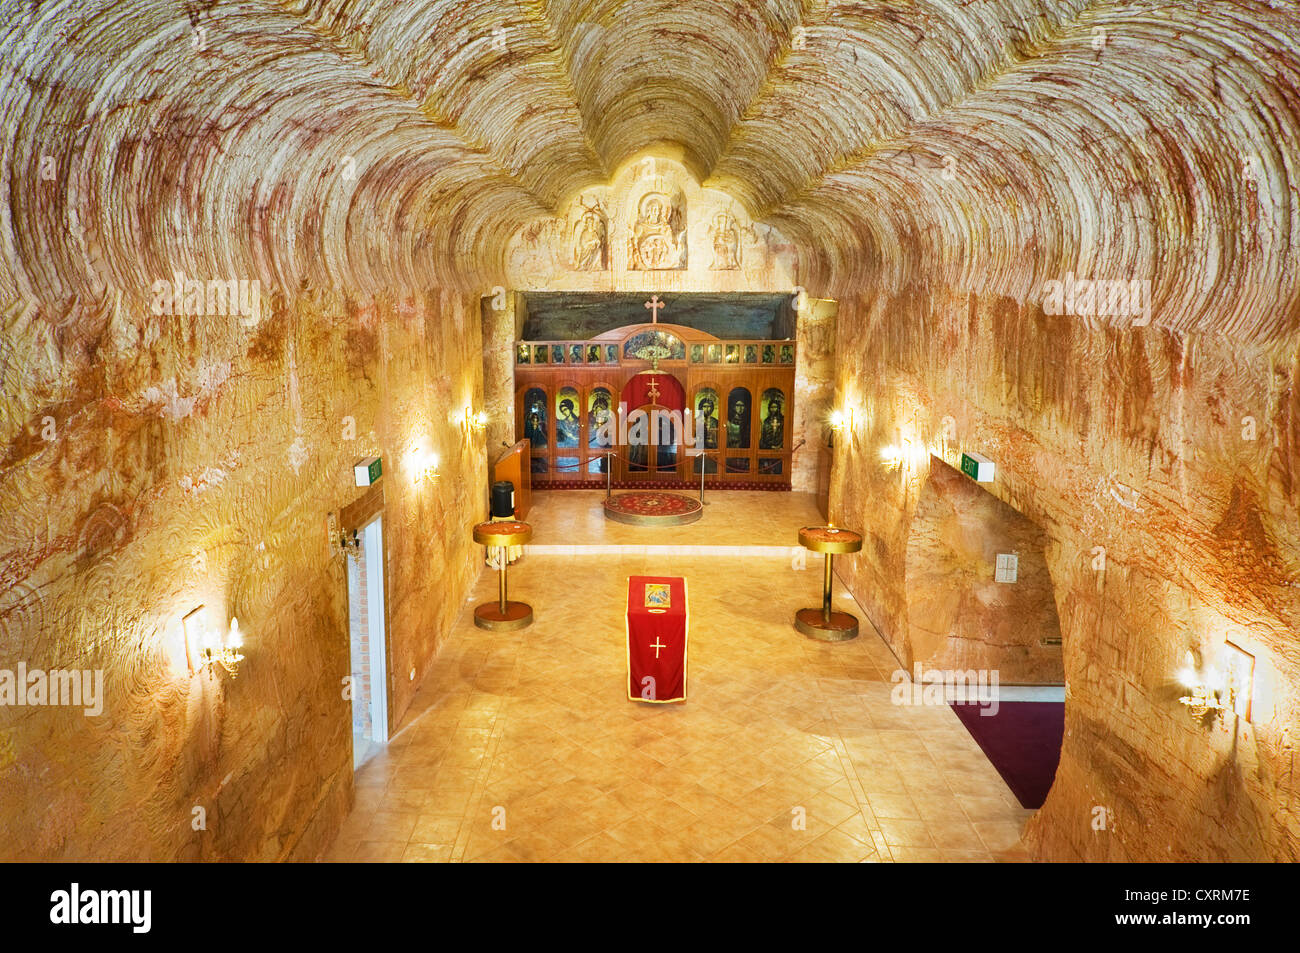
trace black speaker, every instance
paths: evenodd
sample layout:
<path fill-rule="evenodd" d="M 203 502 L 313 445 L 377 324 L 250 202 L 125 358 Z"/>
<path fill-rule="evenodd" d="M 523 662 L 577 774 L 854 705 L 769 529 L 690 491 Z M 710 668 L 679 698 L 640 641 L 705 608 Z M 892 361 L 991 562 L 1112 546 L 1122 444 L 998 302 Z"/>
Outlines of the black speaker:
<path fill-rule="evenodd" d="M 514 519 L 514 484 L 509 481 L 499 481 L 492 484 L 491 491 L 491 519 Z"/>

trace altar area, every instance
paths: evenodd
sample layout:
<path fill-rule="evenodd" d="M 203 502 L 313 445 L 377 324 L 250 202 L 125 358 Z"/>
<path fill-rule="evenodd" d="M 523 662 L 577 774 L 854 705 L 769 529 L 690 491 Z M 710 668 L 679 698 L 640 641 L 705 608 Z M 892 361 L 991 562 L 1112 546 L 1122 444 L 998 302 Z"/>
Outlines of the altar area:
<path fill-rule="evenodd" d="M 688 526 L 647 529 L 607 522 L 601 512 L 602 491 L 539 492 L 528 518 L 535 531 L 524 558 L 511 566 L 511 594 L 532 604 L 536 619 L 528 629 L 489 633 L 473 626 L 473 606 L 494 599 L 497 574 L 484 571 L 384 756 L 356 774 L 356 806 L 330 856 L 338 860 L 573 861 L 869 861 L 1022 859 L 1017 843 L 1029 816 L 949 707 L 894 706 L 891 677 L 899 664 L 837 579 L 834 606 L 865 619 L 861 637 L 837 644 L 814 641 L 793 630 L 793 614 L 819 597 L 821 566 L 816 558 L 795 569 L 799 526 L 820 521 L 810 495 L 737 491 L 712 494 L 703 519 Z M 690 597 L 689 695 L 683 704 L 650 705 L 628 699 L 626 605 L 629 576 L 682 576 Z M 506 806 L 504 828 L 494 825 L 493 806 Z"/>
<path fill-rule="evenodd" d="M 527 552 L 541 555 L 758 556 L 790 559 L 800 547 L 794 533 L 800 525 L 823 522 L 812 494 L 753 491 L 707 491 L 702 519 L 687 525 L 646 528 L 607 520 L 604 511 L 605 490 L 537 491 L 528 518 L 535 530 L 535 540 Z"/>

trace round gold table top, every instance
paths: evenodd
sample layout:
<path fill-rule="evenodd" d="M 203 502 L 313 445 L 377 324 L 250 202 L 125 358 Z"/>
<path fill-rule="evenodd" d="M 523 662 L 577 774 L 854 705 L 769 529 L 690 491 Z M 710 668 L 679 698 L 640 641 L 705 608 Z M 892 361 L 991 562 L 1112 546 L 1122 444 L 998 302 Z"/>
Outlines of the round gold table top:
<path fill-rule="evenodd" d="M 528 542 L 532 536 L 532 527 L 529 523 L 513 520 L 483 522 L 474 526 L 473 533 L 474 542 L 490 546 L 517 546 Z"/>
<path fill-rule="evenodd" d="M 811 551 L 832 554 L 856 553 L 862 549 L 863 537 L 858 533 L 840 528 L 827 526 L 802 527 L 799 531 L 799 543 Z"/>

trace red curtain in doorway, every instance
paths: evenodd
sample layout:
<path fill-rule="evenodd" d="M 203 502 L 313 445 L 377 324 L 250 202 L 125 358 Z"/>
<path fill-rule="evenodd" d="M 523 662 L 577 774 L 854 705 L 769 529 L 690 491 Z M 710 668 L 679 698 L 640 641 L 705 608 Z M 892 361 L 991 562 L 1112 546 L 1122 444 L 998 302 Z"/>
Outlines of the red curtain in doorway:
<path fill-rule="evenodd" d="M 670 411 L 682 411 L 686 408 L 684 387 L 674 376 L 664 372 L 635 374 L 627 383 L 620 396 L 620 401 L 626 404 L 629 412 L 648 404 L 656 404 L 666 408 Z M 649 392 L 651 380 L 655 381 L 658 391 L 658 399 L 652 399 Z"/>

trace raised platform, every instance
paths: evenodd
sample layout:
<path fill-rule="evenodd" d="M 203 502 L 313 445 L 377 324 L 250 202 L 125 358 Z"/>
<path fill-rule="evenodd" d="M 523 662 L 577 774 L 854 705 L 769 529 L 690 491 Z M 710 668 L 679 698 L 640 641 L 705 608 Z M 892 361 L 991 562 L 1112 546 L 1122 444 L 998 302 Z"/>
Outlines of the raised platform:
<path fill-rule="evenodd" d="M 525 551 L 541 555 L 645 557 L 772 558 L 790 559 L 808 554 L 797 543 L 797 528 L 822 521 L 812 493 L 777 493 L 762 491 L 721 491 L 705 493 L 704 518 L 693 523 L 650 529 L 607 519 L 603 506 L 605 491 L 537 492 L 527 518 L 534 528 L 534 536 Z"/>
<path fill-rule="evenodd" d="M 704 508 L 698 499 L 658 490 L 619 493 L 604 500 L 603 507 L 606 519 L 625 524 L 647 527 L 680 526 L 696 522 L 703 516 Z"/>

